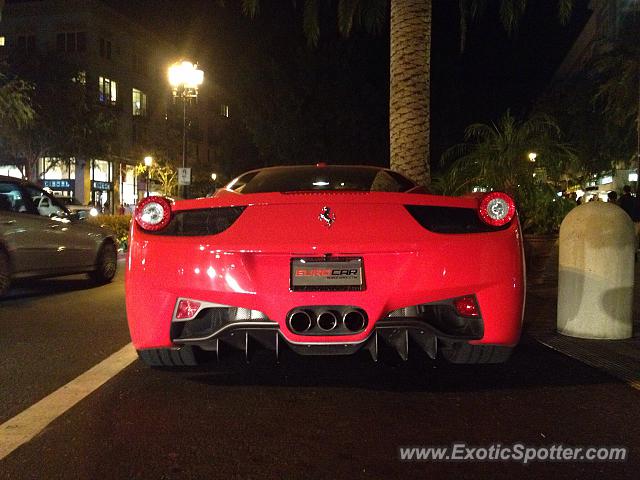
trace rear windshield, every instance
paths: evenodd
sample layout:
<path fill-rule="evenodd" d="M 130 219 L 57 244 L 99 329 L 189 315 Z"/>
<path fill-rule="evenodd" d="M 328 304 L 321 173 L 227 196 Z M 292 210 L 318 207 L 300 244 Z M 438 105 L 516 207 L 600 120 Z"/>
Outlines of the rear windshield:
<path fill-rule="evenodd" d="M 256 172 L 250 172 L 240 177 L 230 184 L 229 188 L 235 191 L 244 193 L 291 192 L 302 191 L 330 191 L 397 192 L 404 192 L 416 187 L 414 183 L 397 173 L 375 168 L 363 167 L 330 166 L 324 167 L 306 166 L 291 167 L 267 169 Z"/>

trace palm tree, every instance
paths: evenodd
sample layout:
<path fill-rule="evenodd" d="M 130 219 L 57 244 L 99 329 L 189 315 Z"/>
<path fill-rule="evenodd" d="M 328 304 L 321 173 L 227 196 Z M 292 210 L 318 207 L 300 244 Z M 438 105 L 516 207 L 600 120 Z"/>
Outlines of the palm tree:
<path fill-rule="evenodd" d="M 337 7 L 339 31 L 347 36 L 355 23 L 371 31 L 379 30 L 385 21 L 390 2 L 390 99 L 389 103 L 390 127 L 390 167 L 408 176 L 423 186 L 431 182 L 429 145 L 430 133 L 430 75 L 432 0 L 338 0 Z M 525 12 L 528 0 L 501 0 L 499 13 L 502 24 L 509 33 L 514 31 Z M 320 2 L 316 0 L 304 0 L 303 26 L 310 45 L 316 45 L 320 36 L 319 19 Z M 466 30 L 470 22 L 480 17 L 485 9 L 488 0 L 459 0 L 460 9 L 461 47 L 463 49 Z M 557 0 L 560 20 L 566 21 L 571 13 L 573 0 Z M 244 14 L 255 16 L 259 10 L 259 0 L 242 0 Z"/>
<path fill-rule="evenodd" d="M 537 114 L 524 121 L 518 121 L 508 110 L 496 124 L 488 124 L 478 123 L 468 126 L 465 132 L 465 143 L 451 147 L 443 155 L 441 162 L 452 165 L 445 176 L 445 187 L 452 193 L 462 193 L 470 191 L 475 187 L 483 187 L 488 189 L 505 191 L 515 197 L 527 187 L 537 182 L 536 173 L 543 172 L 551 178 L 557 179 L 562 173 L 573 167 L 575 156 L 570 148 L 561 141 L 561 132 L 554 119 L 544 114 Z M 533 161 L 528 157 L 531 151 L 537 153 Z"/>
<path fill-rule="evenodd" d="M 8 126 L 11 128 L 22 128 L 32 121 L 34 116 L 34 111 L 31 105 L 31 95 L 33 88 L 27 83 L 18 79 L 10 79 L 0 72 L 0 125 Z"/>

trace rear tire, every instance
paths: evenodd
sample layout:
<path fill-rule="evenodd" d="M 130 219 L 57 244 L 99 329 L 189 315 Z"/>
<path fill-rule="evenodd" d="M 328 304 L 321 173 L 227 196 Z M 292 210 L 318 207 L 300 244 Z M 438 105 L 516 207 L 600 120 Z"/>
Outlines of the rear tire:
<path fill-rule="evenodd" d="M 189 346 L 184 346 L 178 349 L 162 348 L 164 349 L 152 349 L 138 350 L 137 352 L 140 358 L 147 366 L 156 368 L 171 367 L 177 367 L 196 366 L 199 364 L 196 357 L 194 349 Z"/>
<path fill-rule="evenodd" d="M 513 347 L 500 346 L 496 345 L 471 345 L 467 343 L 455 343 L 441 350 L 443 357 L 451 363 L 458 364 L 498 364 L 506 362 L 509 358 L 513 350 Z"/>
<path fill-rule="evenodd" d="M 4 296 L 9 289 L 11 282 L 11 271 L 9 258 L 6 252 L 0 249 L 0 297 Z"/>
<path fill-rule="evenodd" d="M 115 245 L 111 242 L 107 241 L 101 246 L 96 259 L 96 269 L 89 274 L 90 278 L 96 283 L 100 285 L 110 283 L 115 276 L 117 268 L 117 251 Z"/>

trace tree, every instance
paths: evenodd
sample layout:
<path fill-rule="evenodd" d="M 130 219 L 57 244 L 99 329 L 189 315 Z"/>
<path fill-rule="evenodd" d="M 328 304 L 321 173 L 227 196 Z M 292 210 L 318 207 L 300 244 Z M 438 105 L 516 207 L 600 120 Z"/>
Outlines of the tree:
<path fill-rule="evenodd" d="M 527 233 L 556 233 L 564 216 L 576 203 L 557 197 L 554 185 L 563 173 L 575 167 L 576 158 L 573 151 L 562 140 L 561 131 L 553 118 L 540 113 L 520 122 L 507 111 L 496 124 L 471 124 L 465 131 L 465 143 L 450 148 L 443 156 L 443 162 L 450 163 L 450 168 L 434 184 L 443 194 L 456 195 L 472 192 L 475 187 L 503 191 L 511 195 L 517 203 L 523 230 Z M 535 161 L 531 161 L 529 155 L 532 151 L 536 153 Z"/>
<path fill-rule="evenodd" d="M 602 110 L 607 120 L 627 134 L 623 141 L 629 146 L 635 143 L 636 167 L 640 173 L 640 47 L 637 41 L 638 25 L 633 30 L 624 32 L 616 42 L 602 47 L 593 62 L 594 70 L 598 84 L 598 90 L 594 97 L 595 102 Z M 627 153 L 629 159 L 634 148 L 632 146 Z M 637 193 L 640 194 L 640 181 L 637 185 Z"/>
<path fill-rule="evenodd" d="M 33 92 L 33 86 L 21 79 L 14 78 L 12 79 L 0 72 L 0 125 L 7 126 L 10 128 L 21 128 L 27 126 L 33 119 L 34 115 L 34 111 L 31 105 L 31 96 Z"/>
<path fill-rule="evenodd" d="M 600 81 L 595 74 L 596 70 L 592 68 L 587 68 L 564 81 L 557 84 L 539 100 L 535 107 L 536 111 L 543 112 L 556 119 L 564 134 L 567 142 L 573 146 L 577 159 L 576 168 L 572 173 L 576 183 L 582 183 L 592 179 L 593 175 L 612 169 L 621 158 L 628 159 L 633 148 L 632 135 L 627 127 L 623 126 L 612 120 L 603 110 L 603 102 L 596 99 L 599 89 Z"/>
<path fill-rule="evenodd" d="M 174 166 L 162 160 L 160 162 L 156 161 L 149 167 L 143 164 L 139 164 L 135 166 L 135 174 L 139 176 L 144 175 L 148 182 L 156 181 L 160 184 L 162 191 L 162 195 L 167 196 L 173 196 L 176 192 L 176 188 L 178 185 L 177 171 Z"/>
<path fill-rule="evenodd" d="M 390 68 L 390 100 L 389 105 L 390 127 L 390 167 L 410 177 L 420 184 L 428 184 L 430 180 L 429 149 L 430 127 L 430 69 L 432 0 L 396 0 L 390 2 L 390 39 L 391 45 Z M 384 23 L 389 6 L 389 0 L 337 0 L 338 28 L 345 35 L 349 35 L 354 23 L 375 31 Z M 501 0 L 499 10 L 500 19 L 507 32 L 514 32 L 526 9 L 528 0 Z M 317 44 L 320 33 L 319 11 L 321 2 L 314 0 L 305 0 L 303 9 L 303 25 L 306 36 L 312 45 Z M 488 0 L 460 0 L 461 47 L 463 47 L 469 23 L 483 15 Z M 558 10 L 561 20 L 566 21 L 571 13 L 573 0 L 558 0 Z M 259 11 L 260 0 L 242 0 L 244 13 L 254 17 Z"/>
<path fill-rule="evenodd" d="M 574 153 L 562 140 L 561 131 L 553 118 L 543 114 L 537 114 L 523 121 L 519 121 L 507 111 L 496 124 L 472 124 L 465 130 L 465 143 L 452 147 L 443 154 L 442 162 L 450 165 L 446 185 L 456 191 L 445 193 L 458 193 L 469 192 L 475 187 L 482 187 L 492 190 L 500 190 L 518 198 L 525 187 L 537 183 L 536 174 L 541 173 L 552 179 L 558 179 L 562 173 L 573 167 L 575 159 Z M 531 161 L 528 155 L 531 151 L 536 153 L 535 161 Z"/>
<path fill-rule="evenodd" d="M 117 149 L 115 114 L 107 108 L 97 105 L 97 92 L 87 86 L 86 80 L 77 67 L 51 54 L 23 58 L 14 58 L 10 68 L 32 85 L 31 100 L 33 111 L 32 121 L 25 123 L 3 123 L 0 130 L 4 139 L 2 147 L 6 155 L 17 165 L 23 168 L 25 177 L 36 182 L 37 166 L 41 157 L 75 157 L 79 159 L 107 156 Z"/>

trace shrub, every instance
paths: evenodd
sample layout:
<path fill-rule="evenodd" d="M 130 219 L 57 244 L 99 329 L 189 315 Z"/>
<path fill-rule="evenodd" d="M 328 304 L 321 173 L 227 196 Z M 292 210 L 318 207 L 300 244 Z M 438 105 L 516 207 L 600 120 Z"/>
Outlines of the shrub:
<path fill-rule="evenodd" d="M 115 233 L 116 241 L 117 239 L 118 249 L 126 251 L 128 247 L 128 237 L 132 215 L 100 215 L 96 217 L 90 217 L 86 220 L 92 224 L 102 226 L 111 230 Z"/>

